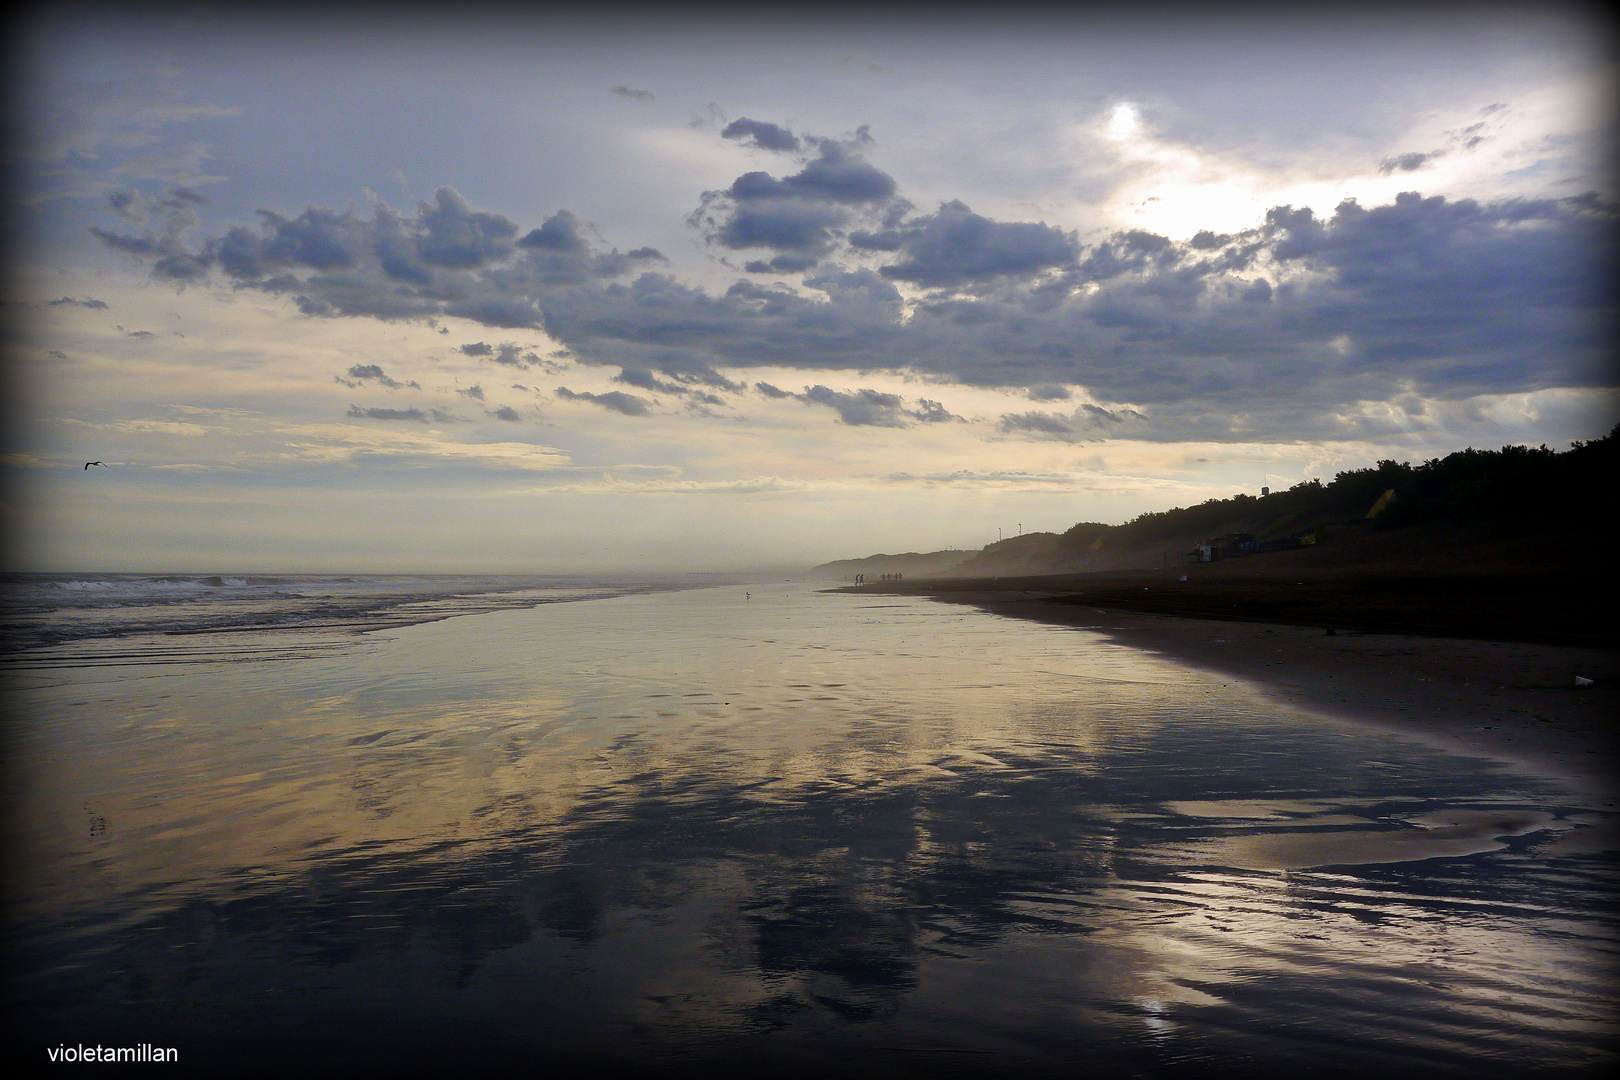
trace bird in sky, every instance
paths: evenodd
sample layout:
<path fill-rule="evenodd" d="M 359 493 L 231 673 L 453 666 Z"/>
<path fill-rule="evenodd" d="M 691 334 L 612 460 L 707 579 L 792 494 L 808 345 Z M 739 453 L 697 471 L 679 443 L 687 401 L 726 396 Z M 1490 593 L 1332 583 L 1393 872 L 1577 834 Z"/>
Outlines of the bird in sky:
<path fill-rule="evenodd" d="M 85 462 L 84 469 L 87 470 L 92 466 L 97 466 L 106 467 L 104 463 L 100 461 Z"/>

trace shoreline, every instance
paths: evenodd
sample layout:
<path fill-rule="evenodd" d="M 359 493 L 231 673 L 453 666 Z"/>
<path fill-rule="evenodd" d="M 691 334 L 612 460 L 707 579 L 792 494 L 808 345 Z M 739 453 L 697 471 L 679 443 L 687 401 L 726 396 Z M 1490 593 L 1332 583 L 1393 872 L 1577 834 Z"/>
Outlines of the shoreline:
<path fill-rule="evenodd" d="M 1133 611 L 1091 603 L 1082 595 L 1002 578 L 999 582 L 892 583 L 861 586 L 852 592 L 900 592 L 971 605 L 996 614 L 1104 633 L 1120 643 L 1253 682 L 1273 699 L 1348 723 L 1402 734 L 1450 751 L 1502 761 L 1512 769 L 1557 778 L 1609 811 L 1620 806 L 1620 784 L 1616 783 L 1617 742 L 1612 717 L 1620 714 L 1620 652 L 1587 645 L 1409 634 L 1369 630 L 1336 630 L 1250 618 L 1226 619 Z"/>

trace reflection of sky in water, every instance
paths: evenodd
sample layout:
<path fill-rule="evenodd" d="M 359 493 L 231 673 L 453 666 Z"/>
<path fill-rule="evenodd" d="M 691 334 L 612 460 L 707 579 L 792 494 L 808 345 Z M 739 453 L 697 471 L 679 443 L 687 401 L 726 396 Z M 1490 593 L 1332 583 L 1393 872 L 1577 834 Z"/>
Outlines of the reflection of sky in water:
<path fill-rule="evenodd" d="M 1230 1068 L 1239 1076 L 1297 1067 L 1352 1076 L 1383 1068 L 1518 1076 L 1529 1062 L 1576 1066 L 1606 1060 L 1613 930 L 1603 908 L 1614 879 L 1594 815 L 1549 785 L 1383 735 L 1346 732 L 1266 703 L 1247 688 L 1076 632 L 905 598 L 831 596 L 785 587 L 662 594 L 510 612 L 394 631 L 348 652 L 283 663 L 51 672 L 23 694 L 31 718 L 10 794 L 23 948 L 16 970 L 27 1023 L 52 1039 L 133 1038 L 194 1049 L 299 1038 L 345 1045 L 362 1061 L 437 1048 L 658 1064 L 755 1060 L 857 1072 L 1068 1072 L 1082 1048 L 1090 1075 Z"/>

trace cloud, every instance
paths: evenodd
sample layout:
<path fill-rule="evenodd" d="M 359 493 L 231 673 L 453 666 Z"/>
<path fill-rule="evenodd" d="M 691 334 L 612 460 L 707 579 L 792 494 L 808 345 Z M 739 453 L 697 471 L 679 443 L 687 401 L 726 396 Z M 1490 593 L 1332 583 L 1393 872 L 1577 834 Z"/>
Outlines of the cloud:
<path fill-rule="evenodd" d="M 1139 412 L 1129 409 L 1109 409 L 1090 403 L 1082 403 L 1068 416 L 1038 411 L 1003 414 L 997 424 L 997 430 L 1003 434 L 1025 434 L 1037 437 L 1054 436 L 1067 442 L 1123 434 L 1122 427 L 1132 421 L 1141 421 L 1146 418 Z"/>
<path fill-rule="evenodd" d="M 706 195 L 687 221 L 716 248 L 764 250 L 743 271 L 797 277 L 797 283 L 742 280 L 712 290 L 653 267 L 654 249 L 602 250 L 578 217 L 560 210 L 529 231 L 446 190 L 408 215 L 379 206 L 368 217 L 314 208 L 187 244 L 193 205 L 181 196 L 119 204 L 135 231 L 97 234 L 175 283 L 222 275 L 237 288 L 284 296 L 308 316 L 422 320 L 461 316 L 492 328 L 543 329 L 574 363 L 618 367 L 620 382 L 657 393 L 733 387 L 721 372 L 764 367 L 812 372 L 901 371 L 938 383 L 1023 390 L 1033 402 L 1061 401 L 1070 386 L 1151 437 L 1252 438 L 1261 434 L 1346 431 L 1363 405 L 1408 393 L 1434 400 L 1612 385 L 1609 315 L 1616 207 L 1596 197 L 1477 201 L 1405 192 L 1383 205 L 1275 206 L 1249 229 L 1197 230 L 1185 242 L 1136 228 L 1086 240 L 1051 223 L 998 220 L 952 200 L 919 215 L 889 175 L 866 160 L 874 145 L 865 134 L 841 142 L 796 134 L 800 168 L 785 175 L 747 173 Z M 924 418 L 900 403 L 821 386 L 812 399 L 855 426 L 903 426 Z M 1107 421 L 1079 411 L 1065 421 L 1009 412 L 1004 433 L 1063 434 L 1038 425 L 1067 422 L 1073 434 Z M 461 352 L 517 368 L 540 360 L 520 346 L 474 342 Z M 575 396 L 630 415 L 645 415 L 648 401 L 625 394 Z M 776 128 L 759 122 L 730 136 L 756 143 Z M 787 392 L 755 382 L 754 392 L 770 397 Z"/>
<path fill-rule="evenodd" d="M 557 395 L 566 400 L 577 400 L 589 402 L 624 415 L 637 417 L 650 415 L 650 403 L 642 398 L 617 391 L 599 394 L 588 392 L 574 392 L 565 387 L 558 386 L 556 390 Z"/>
<path fill-rule="evenodd" d="M 588 246 L 581 234 L 580 223 L 576 217 L 567 211 L 559 211 L 523 237 L 519 242 L 522 247 L 573 255 L 582 254 L 588 250 Z"/>
<path fill-rule="evenodd" d="M 432 202 L 419 203 L 414 216 L 402 215 L 379 203 L 369 217 L 312 206 L 294 218 L 262 210 L 258 227 L 237 226 L 193 249 L 180 239 L 197 221 L 185 199 L 170 199 L 161 204 L 161 228 L 147 227 L 132 235 L 94 227 L 92 231 L 109 247 L 151 260 L 154 276 L 178 282 L 200 280 L 220 271 L 237 287 L 290 297 L 302 313 L 315 317 L 352 316 L 389 320 L 463 317 L 492 327 L 540 329 L 544 318 L 535 300 L 547 288 L 614 278 L 664 257 L 646 246 L 629 253 L 592 251 L 573 216 L 562 211 L 520 238 L 517 224 L 501 215 L 473 208 L 453 189 L 440 188 Z"/>
<path fill-rule="evenodd" d="M 208 434 L 210 429 L 206 426 L 183 422 L 143 420 L 125 420 L 117 422 L 114 426 L 121 431 L 156 433 L 192 437 L 198 437 Z"/>
<path fill-rule="evenodd" d="M 723 138 L 749 142 L 759 148 L 774 151 L 797 151 L 801 145 L 799 139 L 786 129 L 770 123 L 744 118 L 733 122 L 720 132 Z"/>
<path fill-rule="evenodd" d="M 614 377 L 614 381 L 620 382 L 646 390 L 678 395 L 685 394 L 688 389 L 680 384 L 658 379 L 651 371 L 639 368 L 624 368 Z"/>
<path fill-rule="evenodd" d="M 619 466 L 606 469 L 576 467 L 556 470 L 556 474 L 564 482 L 547 484 L 534 489 L 536 493 L 557 494 L 623 494 L 712 496 L 798 493 L 813 489 L 813 485 L 805 481 L 771 476 L 712 481 L 679 479 L 672 476 L 658 476 L 659 472 L 672 473 L 678 470 L 639 466 Z M 592 476 L 589 480 L 574 479 L 581 474 Z"/>
<path fill-rule="evenodd" d="M 347 415 L 352 418 L 418 422 L 425 424 L 429 422 L 428 414 L 420 409 L 403 410 L 380 408 L 363 408 L 351 405 Z"/>
<path fill-rule="evenodd" d="M 1410 152 L 1383 160 L 1380 165 L 1379 172 L 1386 175 L 1399 171 L 1409 172 L 1418 170 L 1435 159 L 1444 156 L 1445 151 L 1439 150 L 1424 153 Z M 1470 147 L 1478 140 L 1469 143 Z"/>
<path fill-rule="evenodd" d="M 1073 235 L 1041 223 L 997 222 L 976 214 L 958 200 L 942 205 L 936 214 L 909 222 L 897 235 L 901 261 L 881 267 L 883 277 L 930 286 L 943 286 L 1013 275 L 1022 276 L 1074 263 L 1079 246 Z"/>
<path fill-rule="evenodd" d="M 415 467 L 471 466 L 489 471 L 516 471 L 545 474 L 572 467 L 565 452 L 549 446 L 519 442 L 456 442 L 435 430 L 348 424 L 293 425 L 278 430 L 286 449 L 307 462 L 342 464 L 388 464 Z"/>
<path fill-rule="evenodd" d="M 40 202 L 63 198 L 102 197 L 133 184 L 162 184 L 195 196 L 195 188 L 221 179 L 207 171 L 208 152 L 202 144 L 177 132 L 209 120 L 238 115 L 238 108 L 185 100 L 180 72 L 168 58 L 159 58 L 146 70 L 108 78 L 106 73 L 81 80 L 63 78 L 47 66 L 38 68 L 38 76 L 18 81 L 12 88 L 20 107 L 16 115 L 34 117 L 36 122 L 13 125 L 8 132 L 8 150 L 35 167 L 15 174 L 19 190 L 27 201 Z"/>
<path fill-rule="evenodd" d="M 363 408 L 351 405 L 346 415 L 351 418 L 391 421 L 402 421 L 426 424 L 431 422 L 438 423 L 464 422 L 461 418 L 442 410 L 436 409 L 424 410 L 417 408 L 403 410 L 384 408 Z"/>
<path fill-rule="evenodd" d="M 61 306 L 66 305 L 77 306 L 92 309 L 108 309 L 109 305 L 103 301 L 90 298 L 77 299 L 65 296 L 55 300 L 49 301 L 47 306 Z"/>
<path fill-rule="evenodd" d="M 798 255 L 801 269 L 812 264 L 811 257 L 831 249 L 849 226 L 863 221 L 886 210 L 902 210 L 906 204 L 897 198 L 897 185 L 893 178 L 864 159 L 861 139 L 843 142 L 821 138 L 807 140 L 816 150 L 798 172 L 779 179 L 763 171 L 749 172 L 735 179 L 728 189 L 707 191 L 687 221 L 704 232 L 710 242 L 730 249 L 769 248 Z M 762 136 L 775 141 L 774 149 L 788 149 L 787 139 L 799 140 L 772 125 L 738 121 L 725 130 L 735 129 L 758 142 Z"/>
<path fill-rule="evenodd" d="M 744 268 L 747 273 L 768 274 L 784 274 L 799 273 L 816 265 L 818 260 L 813 256 L 801 254 L 778 254 L 768 261 L 752 260 L 745 263 Z"/>
<path fill-rule="evenodd" d="M 516 422 L 522 419 L 515 409 L 508 406 L 501 406 L 487 414 L 492 417 L 499 420 L 510 422 Z"/>
<path fill-rule="evenodd" d="M 1054 414 L 1033 411 L 1019 414 L 1003 414 L 998 424 L 998 430 L 1005 433 L 1020 432 L 1033 432 L 1064 435 L 1073 434 L 1073 427 L 1069 421 Z"/>
<path fill-rule="evenodd" d="M 868 389 L 846 392 L 834 391 L 823 385 L 815 385 L 806 389 L 801 399 L 807 402 L 825 405 L 835 410 L 844 424 L 854 426 L 905 427 L 901 396 Z"/>
<path fill-rule="evenodd" d="M 908 415 L 921 422 L 928 423 L 953 422 L 965 422 L 965 418 L 950 413 L 941 403 L 927 399 L 919 399 L 917 409 L 909 411 Z"/>
<path fill-rule="evenodd" d="M 609 92 L 615 95 L 636 101 L 647 102 L 655 100 L 655 95 L 648 91 L 637 89 L 622 85 L 611 87 Z"/>
<path fill-rule="evenodd" d="M 380 365 L 354 365 L 347 371 L 348 379 L 341 376 L 334 376 L 334 381 L 352 388 L 357 388 L 368 383 L 372 383 L 394 389 L 410 388 L 421 389 L 420 385 L 414 380 L 402 383 L 387 376 Z"/>
<path fill-rule="evenodd" d="M 138 229 L 134 234 L 112 231 L 92 225 L 90 232 L 114 250 L 151 260 L 154 276 L 174 282 L 201 281 L 209 275 L 209 261 L 185 249 L 182 236 L 200 222 L 195 207 L 201 197 L 180 188 L 172 189 L 167 197 L 157 198 L 135 190 L 121 188 L 109 191 L 106 204 L 114 213 Z"/>
<path fill-rule="evenodd" d="M 487 358 L 497 364 L 526 369 L 532 364 L 544 364 L 543 360 L 532 350 L 524 351 L 523 347 L 512 343 L 504 343 L 496 346 L 481 341 L 461 345 L 458 350 L 466 356 L 482 359 Z"/>
<path fill-rule="evenodd" d="M 1141 477 L 1121 477 L 1077 472 L 1046 473 L 1012 470 L 989 472 L 959 470 L 948 473 L 889 473 L 875 479 L 886 483 L 912 486 L 1073 492 L 1078 490 L 1097 491 L 1128 485 L 1133 488 L 1144 486 L 1169 489 L 1183 488 L 1187 485 L 1175 481 Z"/>

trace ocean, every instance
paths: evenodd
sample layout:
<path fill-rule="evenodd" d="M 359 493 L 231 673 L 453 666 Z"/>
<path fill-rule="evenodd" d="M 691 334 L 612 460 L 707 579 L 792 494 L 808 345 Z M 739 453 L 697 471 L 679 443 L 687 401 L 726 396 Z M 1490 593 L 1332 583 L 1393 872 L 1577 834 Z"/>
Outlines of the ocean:
<path fill-rule="evenodd" d="M 1089 1077 L 1606 1075 L 1615 1062 L 1616 854 L 1599 839 L 1612 815 L 1561 783 L 1279 704 L 1260 687 L 1128 647 L 1101 631 L 1027 622 L 918 597 L 847 594 L 789 581 L 355 576 L 33 575 L 6 584 L 8 1059 L 43 1073 L 104 1048 L 174 1052 L 165 1073 L 280 1075 L 290 1069 L 669 1075 L 764 1070 L 767 1075 Z"/>

